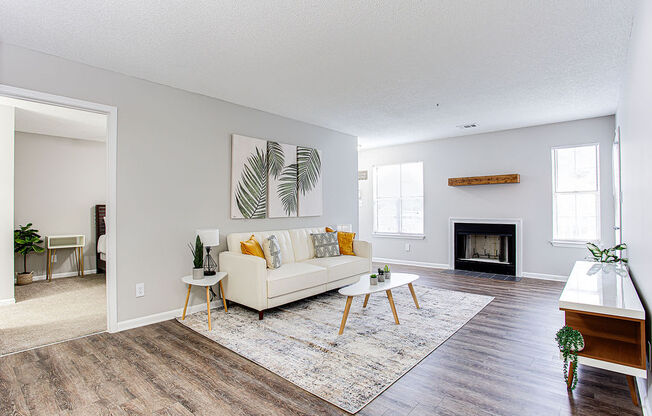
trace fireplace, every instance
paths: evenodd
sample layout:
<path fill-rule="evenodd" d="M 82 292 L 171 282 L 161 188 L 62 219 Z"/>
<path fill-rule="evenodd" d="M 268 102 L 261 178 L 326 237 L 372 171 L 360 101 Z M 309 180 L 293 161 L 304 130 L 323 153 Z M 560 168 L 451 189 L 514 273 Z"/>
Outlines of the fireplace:
<path fill-rule="evenodd" d="M 517 264 L 516 224 L 484 223 L 476 223 L 454 222 L 454 268 L 458 270 L 476 271 L 517 276 Z"/>

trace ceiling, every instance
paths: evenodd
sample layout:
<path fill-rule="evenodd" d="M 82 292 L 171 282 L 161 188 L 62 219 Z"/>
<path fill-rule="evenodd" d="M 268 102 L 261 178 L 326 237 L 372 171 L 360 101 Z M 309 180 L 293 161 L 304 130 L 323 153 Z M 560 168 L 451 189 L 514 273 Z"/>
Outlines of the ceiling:
<path fill-rule="evenodd" d="M 105 141 L 107 129 L 107 115 L 80 110 L 0 96 L 0 105 L 15 107 L 15 131 L 78 139 L 98 141 Z"/>
<path fill-rule="evenodd" d="M 478 133 L 611 114 L 615 112 L 621 73 L 624 65 L 635 1 L 625 0 L 476 1 L 472 0 L 359 0 L 278 0 L 265 2 L 240 0 L 202 1 L 115 0 L 100 2 L 81 0 L 54 1 L 0 0 L 0 40 L 10 43 L 315 124 L 358 136 L 363 148 Z M 477 128 L 462 130 L 456 126 L 476 122 Z"/>

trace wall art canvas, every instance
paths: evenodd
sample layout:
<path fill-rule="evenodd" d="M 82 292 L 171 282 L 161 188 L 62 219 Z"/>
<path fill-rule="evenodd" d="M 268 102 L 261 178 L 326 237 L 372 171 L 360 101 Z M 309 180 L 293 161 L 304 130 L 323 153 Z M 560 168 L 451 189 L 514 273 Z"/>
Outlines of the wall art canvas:
<path fill-rule="evenodd" d="M 268 218 L 296 217 L 298 212 L 297 157 L 297 146 L 281 143 L 274 141 L 267 141 L 267 148 L 268 174 Z"/>
<path fill-rule="evenodd" d="M 266 217 L 267 209 L 267 185 L 268 181 L 267 168 L 267 140 L 233 134 L 232 139 L 231 211 L 231 218 L 237 219 L 242 218 L 248 218 L 257 219 Z"/>
<path fill-rule="evenodd" d="M 321 151 L 317 149 L 307 147 L 297 146 L 297 160 L 298 208 L 298 213 L 300 217 L 311 216 L 319 216 L 323 214 L 322 187 L 322 180 Z"/>

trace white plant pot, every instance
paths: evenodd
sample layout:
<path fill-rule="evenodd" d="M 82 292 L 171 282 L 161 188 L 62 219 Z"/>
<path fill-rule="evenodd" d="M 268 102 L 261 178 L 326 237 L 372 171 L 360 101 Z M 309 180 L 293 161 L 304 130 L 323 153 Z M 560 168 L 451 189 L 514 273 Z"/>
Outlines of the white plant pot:
<path fill-rule="evenodd" d="M 204 269 L 202 268 L 193 268 L 193 273 L 192 275 L 194 280 L 204 279 Z"/>
<path fill-rule="evenodd" d="M 370 276 L 370 284 L 373 285 L 377 285 L 378 283 L 378 278 L 376 277 L 371 278 Z"/>

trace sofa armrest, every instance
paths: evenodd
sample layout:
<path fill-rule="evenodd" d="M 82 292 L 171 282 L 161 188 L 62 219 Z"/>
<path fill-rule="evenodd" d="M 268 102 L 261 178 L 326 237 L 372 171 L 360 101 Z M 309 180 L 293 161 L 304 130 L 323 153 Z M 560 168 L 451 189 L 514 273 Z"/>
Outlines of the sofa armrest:
<path fill-rule="evenodd" d="M 356 256 L 360 257 L 367 258 L 369 263 L 369 272 L 373 271 L 372 270 L 372 247 L 371 243 L 365 241 L 359 240 L 353 240 L 353 250 Z"/>
<path fill-rule="evenodd" d="M 267 266 L 265 260 L 256 256 L 226 251 L 219 253 L 219 270 L 229 274 L 223 281 L 223 285 L 226 299 L 247 306 L 256 310 L 261 311 L 267 308 Z"/>

